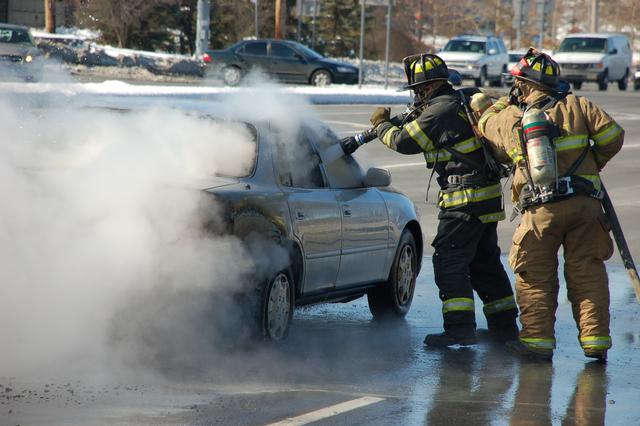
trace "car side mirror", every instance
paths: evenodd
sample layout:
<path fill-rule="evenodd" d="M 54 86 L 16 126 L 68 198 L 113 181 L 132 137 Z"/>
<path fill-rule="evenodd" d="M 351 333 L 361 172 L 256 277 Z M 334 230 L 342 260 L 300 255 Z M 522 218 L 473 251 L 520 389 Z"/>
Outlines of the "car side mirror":
<path fill-rule="evenodd" d="M 488 54 L 491 55 L 495 55 L 497 54 L 497 50 L 495 48 L 491 48 L 490 50 L 489 48 Z"/>
<path fill-rule="evenodd" d="M 617 54 L 618 52 L 617 48 L 613 48 L 609 53 L 611 55 Z"/>
<path fill-rule="evenodd" d="M 366 187 L 386 187 L 391 185 L 391 175 L 389 171 L 385 169 L 377 168 L 369 168 L 366 174 L 364 179 L 364 183 Z"/>

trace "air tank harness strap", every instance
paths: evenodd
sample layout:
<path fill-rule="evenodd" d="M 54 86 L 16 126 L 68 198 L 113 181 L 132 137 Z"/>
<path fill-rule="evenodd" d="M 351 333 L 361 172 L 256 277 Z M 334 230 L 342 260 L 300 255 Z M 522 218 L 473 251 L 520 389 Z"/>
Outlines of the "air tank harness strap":
<path fill-rule="evenodd" d="M 491 182 L 485 177 L 481 174 L 474 170 L 472 173 L 461 175 L 448 175 L 446 178 L 446 185 L 443 186 L 443 191 L 446 192 L 456 191 L 461 189 L 470 188 L 479 188 L 496 182 Z"/>
<path fill-rule="evenodd" d="M 577 175 L 571 175 L 559 178 L 557 186 L 554 191 L 554 196 L 548 203 L 559 201 L 578 195 L 582 195 L 597 199 L 602 201 L 603 195 L 602 190 L 595 185 L 593 181 Z M 511 219 L 512 220 L 521 212 L 532 206 L 540 205 L 546 203 L 535 197 L 535 195 L 527 185 L 522 190 L 520 194 L 519 200 L 514 207 L 514 210 Z"/>

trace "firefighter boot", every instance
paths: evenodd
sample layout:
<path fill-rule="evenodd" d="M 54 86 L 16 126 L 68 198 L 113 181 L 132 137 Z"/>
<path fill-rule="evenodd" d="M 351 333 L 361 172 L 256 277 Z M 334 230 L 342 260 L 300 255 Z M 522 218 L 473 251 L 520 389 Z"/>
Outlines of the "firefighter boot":
<path fill-rule="evenodd" d="M 606 363 L 607 357 L 607 350 L 605 350 L 585 349 L 584 352 L 585 356 L 590 358 L 594 358 L 598 361 L 604 363 Z"/>
<path fill-rule="evenodd" d="M 503 344 L 509 341 L 518 339 L 519 331 L 516 321 L 517 312 L 514 309 L 506 312 L 493 315 L 487 316 L 488 334 L 489 339 L 495 342 Z"/>
<path fill-rule="evenodd" d="M 528 360 L 535 361 L 551 361 L 553 355 L 553 351 L 548 350 L 536 349 L 530 347 L 524 344 L 519 340 L 512 340 L 505 343 L 505 349 L 510 352 Z"/>
<path fill-rule="evenodd" d="M 429 334 L 425 337 L 424 342 L 425 345 L 431 347 L 447 347 L 456 345 L 467 346 L 475 345 L 477 341 L 475 330 L 467 330 L 451 328 L 440 334 Z"/>

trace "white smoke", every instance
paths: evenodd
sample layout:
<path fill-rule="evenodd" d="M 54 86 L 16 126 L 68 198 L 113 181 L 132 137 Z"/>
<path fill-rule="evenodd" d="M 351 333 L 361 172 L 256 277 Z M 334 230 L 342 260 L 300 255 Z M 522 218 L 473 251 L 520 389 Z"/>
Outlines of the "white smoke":
<path fill-rule="evenodd" d="M 39 112 L 2 100 L 0 104 L 0 196 L 3 201 L 0 219 L 0 375 L 16 375 L 24 372 L 72 370 L 114 362 L 115 357 L 157 361 L 161 355 L 180 359 L 179 346 L 188 354 L 211 349 L 206 330 L 197 323 L 209 314 L 210 302 L 236 288 L 252 269 L 254 263 L 236 238 L 211 235 L 203 229 L 202 206 L 206 206 L 208 219 L 216 217 L 216 204 L 204 201 L 201 190 L 217 172 L 237 172 L 251 166 L 256 149 L 250 133 L 243 125 L 217 121 L 166 109 L 143 112 L 124 112 L 71 108 L 61 103 Z"/>

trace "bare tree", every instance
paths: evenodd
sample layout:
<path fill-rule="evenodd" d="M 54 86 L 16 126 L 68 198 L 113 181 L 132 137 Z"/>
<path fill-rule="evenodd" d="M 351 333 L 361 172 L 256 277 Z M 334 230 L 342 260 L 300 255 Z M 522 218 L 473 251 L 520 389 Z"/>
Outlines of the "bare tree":
<path fill-rule="evenodd" d="M 119 47 L 128 47 L 131 35 L 140 28 L 142 23 L 149 13 L 159 6 L 171 4 L 176 2 L 176 0 L 90 0 L 77 11 L 81 22 L 103 31 L 103 35 L 107 38 L 112 34 Z"/>

